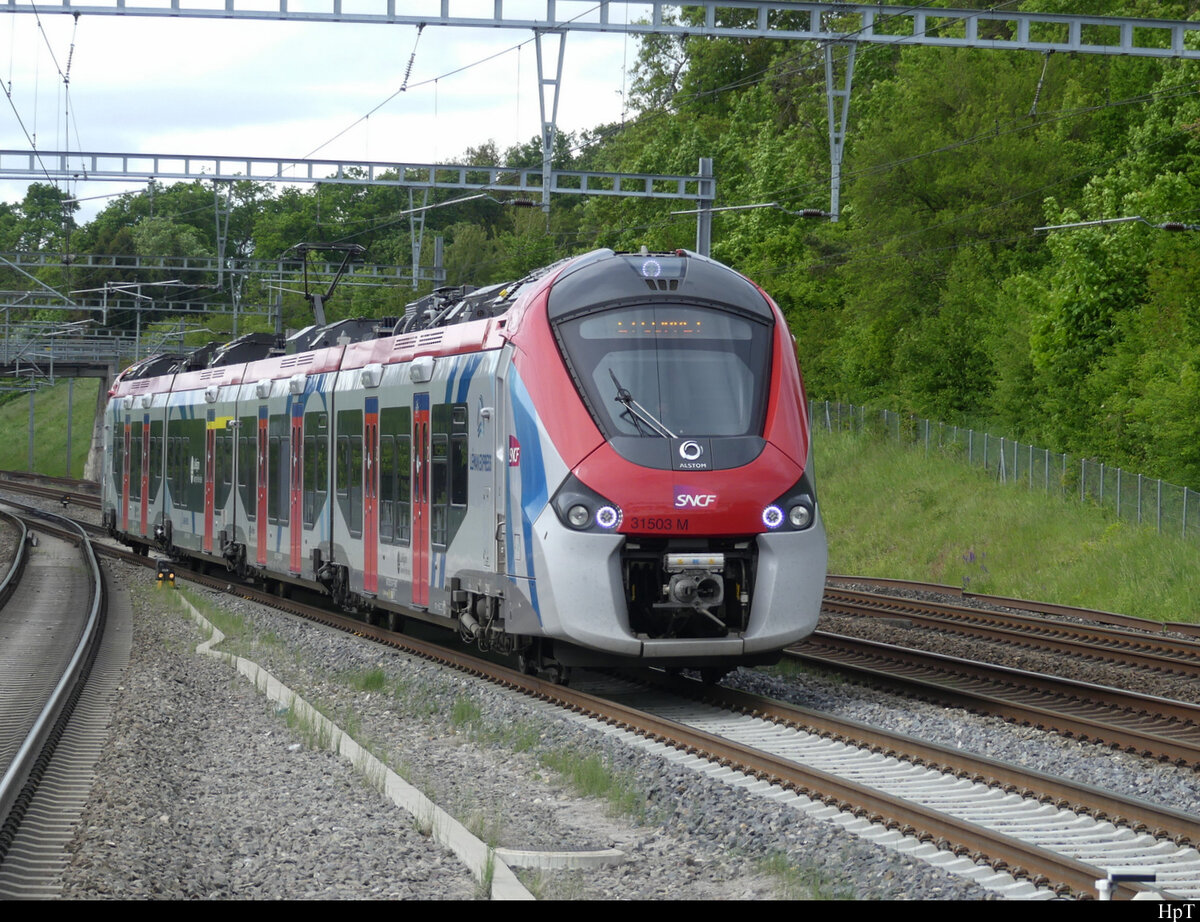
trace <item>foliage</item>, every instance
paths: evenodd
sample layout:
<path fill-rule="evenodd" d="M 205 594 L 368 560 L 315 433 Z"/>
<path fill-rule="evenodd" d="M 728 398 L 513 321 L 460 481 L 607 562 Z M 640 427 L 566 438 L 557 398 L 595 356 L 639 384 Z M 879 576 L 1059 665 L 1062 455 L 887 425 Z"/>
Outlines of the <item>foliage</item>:
<path fill-rule="evenodd" d="M 554 164 L 565 169 L 695 175 L 700 158 L 712 158 L 720 205 L 764 206 L 713 214 L 713 254 L 759 282 L 776 299 L 791 325 L 810 392 L 998 428 L 1061 450 L 1090 455 L 1200 487 L 1200 385 L 1196 238 L 1130 222 L 1036 235 L 1033 227 L 1141 215 L 1150 224 L 1200 221 L 1200 71 L 1194 63 L 1165 59 L 870 45 L 857 49 L 837 223 L 798 218 L 801 209 L 828 208 L 830 161 L 823 47 L 811 43 L 707 37 L 698 30 L 643 38 L 630 75 L 630 119 L 555 139 Z M 557 196 L 550 213 L 448 189 L 414 194 L 399 186 L 326 182 L 305 188 L 275 188 L 239 182 L 158 184 L 116 198 L 88 225 L 75 227 L 75 205 L 51 185 L 34 183 L 20 204 L 0 206 L 0 248 L 181 259 L 224 254 L 263 260 L 273 269 L 242 278 L 168 261 L 155 270 L 118 264 L 38 268 L 35 282 L 0 264 L 5 288 L 95 291 L 112 284 L 177 282 L 169 296 L 181 300 L 228 300 L 236 284 L 243 304 L 276 304 L 289 328 L 310 323 L 295 244 L 359 243 L 372 263 L 411 267 L 424 214 L 420 265 L 431 266 L 434 236 L 443 237 L 447 282 L 485 285 L 507 281 L 554 260 L 601 245 L 621 250 L 695 248 L 695 218 L 678 215 L 693 203 L 606 196 Z M 362 282 L 341 287 L 327 308 L 329 318 L 396 314 L 431 285 Z M 1196 16 L 1194 0 L 1042 1 L 1039 11 L 1170 18 Z M 541 139 L 504 150 L 485 140 L 457 158 L 464 165 L 541 169 Z M 723 25 L 747 20 L 755 11 L 727 7 L 715 11 Z M 698 26 L 704 11 L 682 6 L 674 14 L 683 26 Z M 328 284 L 315 253 L 309 255 L 310 285 Z M 903 18 L 880 17 L 877 31 L 904 30 Z M 132 325 L 134 313 L 113 310 L 109 322 Z M 214 331 L 231 327 L 227 315 L 204 321 Z M 988 27 L 1005 39 L 1011 26 L 999 19 Z M 147 287 L 142 296 L 166 301 L 163 291 Z"/>
<path fill-rule="evenodd" d="M 1196 620 L 1195 598 L 1200 589 L 1200 546 L 1175 534 L 1156 534 L 1152 518 L 1143 526 L 1116 519 L 1113 510 L 1079 502 L 1078 496 L 1063 497 L 1021 484 L 996 482 L 994 475 L 924 448 L 899 446 L 893 439 L 818 430 L 814 442 L 822 510 L 830 546 L 829 572 L 931 581 L 1001 596 L 1035 599 L 1165 620 Z"/>

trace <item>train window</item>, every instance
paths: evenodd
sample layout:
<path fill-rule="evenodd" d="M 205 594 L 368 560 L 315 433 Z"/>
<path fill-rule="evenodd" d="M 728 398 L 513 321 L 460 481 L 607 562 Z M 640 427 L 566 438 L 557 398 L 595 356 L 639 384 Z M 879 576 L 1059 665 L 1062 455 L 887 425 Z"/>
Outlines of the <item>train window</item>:
<path fill-rule="evenodd" d="M 243 417 L 238 420 L 237 439 L 237 484 L 243 510 L 247 518 L 253 520 L 256 514 L 257 470 L 257 454 L 256 436 L 257 420 L 253 417 Z"/>
<path fill-rule="evenodd" d="M 410 540 L 412 473 L 411 435 L 401 435 L 396 438 L 396 450 L 397 454 L 396 469 L 398 478 L 396 510 L 396 537 L 398 542 L 407 544 Z"/>
<path fill-rule="evenodd" d="M 556 327 L 559 344 L 599 428 L 608 436 L 738 436 L 762 434 L 771 361 L 771 325 L 767 322 L 722 310 L 693 305 L 663 305 L 614 308 L 561 322 Z"/>
<path fill-rule="evenodd" d="M 350 410 L 337 413 L 337 441 L 335 490 L 338 498 L 338 505 L 350 535 L 355 538 L 361 536 L 362 530 L 363 498 L 362 494 L 363 472 L 363 414 L 361 410 Z"/>
<path fill-rule="evenodd" d="M 303 509 L 303 523 L 307 528 L 315 525 L 318 517 L 325 504 L 327 494 L 328 472 L 327 444 L 324 438 L 316 436 L 307 436 L 304 440 Z"/>
<path fill-rule="evenodd" d="M 135 422 L 132 426 L 130 457 L 130 498 L 139 501 L 142 497 L 142 459 L 143 423 Z"/>
<path fill-rule="evenodd" d="M 271 464 L 268 475 L 267 508 L 268 522 L 278 525 L 281 493 L 279 481 L 279 464 Z M 268 442 L 268 457 L 273 458 L 278 457 L 280 442 L 279 437 L 269 437 Z"/>
<path fill-rule="evenodd" d="M 163 466 L 162 450 L 163 442 L 163 422 L 159 420 L 151 423 L 150 458 L 150 495 L 152 499 L 158 496 L 162 480 Z"/>
<path fill-rule="evenodd" d="M 395 461 L 395 438 L 388 435 L 381 435 L 379 450 L 379 540 L 389 543 L 394 543 L 395 537 L 396 466 Z"/>
<path fill-rule="evenodd" d="M 284 526 L 289 525 L 290 515 L 290 438 L 286 436 L 273 435 L 268 438 L 270 464 L 268 476 L 268 522 Z"/>
<path fill-rule="evenodd" d="M 271 414 L 268 421 L 267 460 L 267 508 L 268 522 L 284 526 L 288 525 L 290 521 L 291 438 L 291 428 L 290 417 L 286 414 Z"/>
<path fill-rule="evenodd" d="M 450 504 L 458 506 L 467 506 L 468 490 L 468 464 L 467 439 L 465 435 L 454 435 L 451 439 L 450 472 Z"/>
<path fill-rule="evenodd" d="M 407 407 L 383 407 L 380 412 L 381 481 L 380 485 L 381 499 L 380 508 L 381 538 L 384 534 L 386 516 L 391 515 L 391 543 L 407 544 L 409 540 L 409 521 L 411 494 L 411 409 Z M 393 455 L 389 461 L 388 443 L 392 445 Z M 388 476 L 388 463 L 391 464 L 392 477 Z M 390 480 L 392 484 L 390 495 L 388 484 Z"/>
<path fill-rule="evenodd" d="M 349 497 L 349 436 L 338 436 L 337 442 L 336 461 L 336 491 L 339 498 Z"/>
<path fill-rule="evenodd" d="M 116 484 L 118 494 L 123 493 L 124 463 L 125 450 L 123 426 L 117 426 L 112 443 L 112 476 Z"/>
<path fill-rule="evenodd" d="M 362 533 L 363 497 L 363 440 L 361 435 L 351 435 L 349 441 L 350 448 L 349 465 L 349 505 L 350 513 L 348 527 L 351 536 L 359 537 Z"/>
<path fill-rule="evenodd" d="M 206 421 L 202 418 L 189 418 L 168 421 L 167 429 L 178 440 L 173 475 L 173 503 L 179 508 L 200 512 L 204 510 L 204 480 L 205 476 L 204 459 L 206 440 Z"/>
<path fill-rule="evenodd" d="M 203 420 L 181 420 L 170 425 L 170 430 L 183 430 L 184 434 L 175 435 L 168 439 L 168 472 L 173 504 L 176 508 L 199 511 L 203 509 L 203 474 L 199 458 L 193 457 L 191 432 L 197 431 L 201 434 L 196 444 L 203 444 Z"/>
<path fill-rule="evenodd" d="M 449 471 L 448 464 L 449 448 L 447 436 L 436 432 L 432 437 L 431 478 L 431 540 L 433 544 L 445 546 L 448 538 Z"/>
<path fill-rule="evenodd" d="M 171 437 L 166 440 L 167 453 L 166 462 L 166 476 L 172 505 L 179 505 L 179 493 L 177 467 L 178 437 Z"/>
<path fill-rule="evenodd" d="M 214 505 L 218 509 L 223 509 L 227 503 L 232 487 L 233 465 L 233 438 L 227 431 L 219 431 L 215 437 Z"/>

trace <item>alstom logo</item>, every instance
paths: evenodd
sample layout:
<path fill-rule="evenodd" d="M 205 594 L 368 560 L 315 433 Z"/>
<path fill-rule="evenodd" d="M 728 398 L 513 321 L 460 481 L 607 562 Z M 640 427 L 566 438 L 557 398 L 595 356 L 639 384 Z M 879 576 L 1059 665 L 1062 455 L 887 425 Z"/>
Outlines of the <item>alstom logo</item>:
<path fill-rule="evenodd" d="M 676 487 L 674 504 L 676 508 L 707 508 L 715 504 L 718 498 L 716 494 L 698 493 L 691 492 L 688 487 Z"/>

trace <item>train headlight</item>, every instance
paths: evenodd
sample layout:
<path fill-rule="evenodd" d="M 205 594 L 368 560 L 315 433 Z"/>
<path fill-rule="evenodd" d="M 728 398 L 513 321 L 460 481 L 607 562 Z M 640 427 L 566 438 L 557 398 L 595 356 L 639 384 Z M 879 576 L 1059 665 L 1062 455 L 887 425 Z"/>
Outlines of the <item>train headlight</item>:
<path fill-rule="evenodd" d="M 570 475 L 554 495 L 551 504 L 562 523 L 573 530 L 582 532 L 613 531 L 619 527 L 623 519 L 623 514 L 619 506 L 581 483 L 574 475 Z"/>
<path fill-rule="evenodd" d="M 806 528 L 812 522 L 812 514 L 810 509 L 804 504 L 796 504 L 789 509 L 789 521 L 793 528 L 800 529 Z"/>
<path fill-rule="evenodd" d="M 769 529 L 776 529 L 784 522 L 784 514 L 782 509 L 777 505 L 770 505 L 763 510 L 762 517 L 763 524 Z"/>
<path fill-rule="evenodd" d="M 810 528 L 816 520 L 816 497 L 810 476 L 806 471 L 795 485 L 764 509 L 762 517 L 763 524 L 768 530 L 801 531 Z"/>

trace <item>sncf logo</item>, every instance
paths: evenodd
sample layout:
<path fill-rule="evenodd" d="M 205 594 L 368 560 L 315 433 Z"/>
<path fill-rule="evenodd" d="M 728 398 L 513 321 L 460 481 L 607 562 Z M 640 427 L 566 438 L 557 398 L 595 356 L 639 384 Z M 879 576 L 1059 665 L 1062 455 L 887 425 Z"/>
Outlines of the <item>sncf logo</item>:
<path fill-rule="evenodd" d="M 716 494 L 700 493 L 691 492 L 688 487 L 676 487 L 674 504 L 676 508 L 706 508 L 715 504 L 718 498 Z"/>

